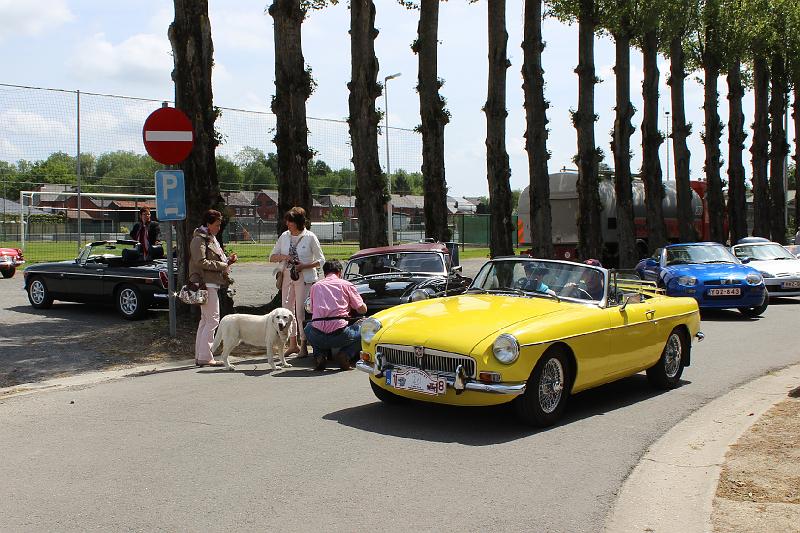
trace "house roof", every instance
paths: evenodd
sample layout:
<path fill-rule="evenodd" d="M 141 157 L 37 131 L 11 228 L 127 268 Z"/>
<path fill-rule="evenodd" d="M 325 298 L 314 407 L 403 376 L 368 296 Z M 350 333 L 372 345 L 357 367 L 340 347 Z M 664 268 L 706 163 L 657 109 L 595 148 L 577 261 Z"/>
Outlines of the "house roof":
<path fill-rule="evenodd" d="M 156 204 L 150 202 L 146 200 L 137 201 L 125 200 L 116 200 L 116 199 L 109 202 L 108 207 L 129 208 L 135 208 L 148 207 L 154 209 Z"/>
<path fill-rule="evenodd" d="M 328 194 L 330 195 L 319 195 L 316 197 L 322 205 L 333 207 L 355 207 L 355 196 Z"/>
<path fill-rule="evenodd" d="M 420 209 L 424 209 L 424 196 L 408 195 L 391 194 L 391 199 L 393 208 Z"/>
<path fill-rule="evenodd" d="M 0 216 L 4 213 L 8 215 L 17 215 L 21 213 L 23 209 L 23 206 L 17 202 L 3 198 L 0 198 Z M 34 207 L 25 206 L 25 213 L 38 215 L 43 214 L 48 214 L 48 212 Z"/>

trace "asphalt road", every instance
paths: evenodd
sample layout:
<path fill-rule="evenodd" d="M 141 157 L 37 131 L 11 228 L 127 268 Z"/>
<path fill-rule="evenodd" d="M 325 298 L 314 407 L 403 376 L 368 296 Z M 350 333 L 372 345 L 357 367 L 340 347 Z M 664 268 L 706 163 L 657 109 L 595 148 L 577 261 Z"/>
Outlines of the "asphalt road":
<path fill-rule="evenodd" d="M 800 362 L 796 333 L 800 301 L 789 299 L 771 306 L 763 319 L 745 320 L 737 312 L 718 312 L 702 317 L 706 340 L 694 348 L 692 366 L 684 371 L 684 385 L 670 392 L 653 392 L 643 374 L 573 397 L 562 424 L 540 432 L 521 428 L 506 409 L 438 408 L 416 405 L 389 409 L 376 401 L 362 372 L 315 373 L 301 366 L 272 374 L 263 360 L 241 365 L 235 374 L 214 369 L 186 370 L 0 400 L 0 449 L 6 450 L 0 466 L 0 528 L 15 531 L 68 530 L 279 530 L 283 531 L 442 530 L 484 530 L 578 532 L 600 531 L 622 482 L 651 443 L 697 408 L 742 383 L 776 368 Z"/>

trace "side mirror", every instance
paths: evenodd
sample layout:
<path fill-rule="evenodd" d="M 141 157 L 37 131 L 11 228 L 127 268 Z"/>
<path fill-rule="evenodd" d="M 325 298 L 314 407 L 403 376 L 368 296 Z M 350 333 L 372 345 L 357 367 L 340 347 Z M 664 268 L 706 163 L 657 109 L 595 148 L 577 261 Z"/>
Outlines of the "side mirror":
<path fill-rule="evenodd" d="M 748 257 L 743 257 L 738 259 L 744 264 L 748 264 L 750 261 L 751 263 L 752 258 Z"/>
<path fill-rule="evenodd" d="M 634 293 L 636 294 L 631 294 L 624 296 L 623 302 L 619 309 L 620 312 L 624 312 L 627 305 L 630 304 L 641 303 L 642 299 L 642 295 L 638 293 Z"/>
<path fill-rule="evenodd" d="M 451 271 L 460 273 L 463 271 L 463 267 L 461 265 L 457 265 L 452 267 L 451 266 Z"/>

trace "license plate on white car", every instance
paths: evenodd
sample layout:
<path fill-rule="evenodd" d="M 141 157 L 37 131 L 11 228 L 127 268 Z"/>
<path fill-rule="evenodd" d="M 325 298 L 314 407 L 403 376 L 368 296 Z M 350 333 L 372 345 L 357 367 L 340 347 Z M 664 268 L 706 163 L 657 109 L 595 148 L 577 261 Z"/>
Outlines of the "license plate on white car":
<path fill-rule="evenodd" d="M 782 288 L 787 289 L 789 289 L 800 288 L 800 281 L 786 281 L 782 283 Z"/>
<path fill-rule="evenodd" d="M 715 288 L 709 289 L 708 294 L 711 296 L 736 296 L 741 295 L 741 288 Z"/>
<path fill-rule="evenodd" d="M 446 382 L 445 378 L 439 376 L 417 368 L 405 368 L 403 369 L 390 369 L 385 372 L 386 380 L 386 384 L 394 388 L 432 395 L 444 394 L 446 390 Z"/>

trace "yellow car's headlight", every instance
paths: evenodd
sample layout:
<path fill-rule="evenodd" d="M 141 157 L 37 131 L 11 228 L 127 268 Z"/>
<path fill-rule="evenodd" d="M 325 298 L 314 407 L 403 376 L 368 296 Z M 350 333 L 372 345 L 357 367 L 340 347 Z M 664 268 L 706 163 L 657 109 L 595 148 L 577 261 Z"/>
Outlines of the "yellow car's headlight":
<path fill-rule="evenodd" d="M 513 335 L 507 334 L 500 334 L 493 344 L 493 353 L 495 358 L 500 362 L 504 364 L 510 364 L 517 360 L 520 348 L 516 339 Z"/>
<path fill-rule="evenodd" d="M 376 319 L 372 318 L 368 318 L 362 322 L 360 329 L 361 339 L 367 343 L 371 343 L 378 331 L 381 329 L 382 325 L 380 321 Z"/>

